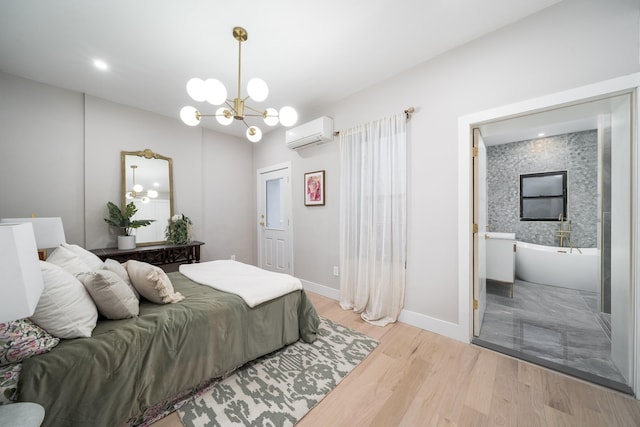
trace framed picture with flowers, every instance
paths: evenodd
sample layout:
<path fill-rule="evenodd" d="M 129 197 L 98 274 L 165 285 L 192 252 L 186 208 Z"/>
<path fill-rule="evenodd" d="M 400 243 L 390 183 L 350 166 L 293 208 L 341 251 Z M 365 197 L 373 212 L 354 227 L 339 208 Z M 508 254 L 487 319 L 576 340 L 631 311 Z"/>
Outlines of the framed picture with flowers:
<path fill-rule="evenodd" d="M 310 172 L 304 174 L 304 193 L 305 206 L 316 206 L 325 205 L 325 170 L 320 171 Z"/>

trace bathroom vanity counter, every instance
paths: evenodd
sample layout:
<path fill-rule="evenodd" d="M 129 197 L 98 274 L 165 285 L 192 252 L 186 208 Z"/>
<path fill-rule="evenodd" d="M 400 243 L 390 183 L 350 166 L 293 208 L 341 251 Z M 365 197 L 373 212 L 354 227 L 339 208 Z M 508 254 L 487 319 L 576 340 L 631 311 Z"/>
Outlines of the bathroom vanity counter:
<path fill-rule="evenodd" d="M 516 246 L 515 233 L 492 233 L 485 233 L 486 245 L 486 275 L 487 279 L 498 281 L 511 285 L 511 296 L 513 296 L 513 284 L 515 280 L 515 264 Z"/>

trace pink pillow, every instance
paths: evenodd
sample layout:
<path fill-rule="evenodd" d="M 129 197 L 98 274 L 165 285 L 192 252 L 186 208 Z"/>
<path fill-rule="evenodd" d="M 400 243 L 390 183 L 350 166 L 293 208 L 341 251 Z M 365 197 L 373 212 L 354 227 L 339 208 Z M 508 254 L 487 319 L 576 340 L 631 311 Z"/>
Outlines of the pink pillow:
<path fill-rule="evenodd" d="M 59 343 L 59 338 L 54 337 L 28 319 L 22 319 L 0 324 L 0 366 L 17 363 L 32 356 L 48 352 Z"/>

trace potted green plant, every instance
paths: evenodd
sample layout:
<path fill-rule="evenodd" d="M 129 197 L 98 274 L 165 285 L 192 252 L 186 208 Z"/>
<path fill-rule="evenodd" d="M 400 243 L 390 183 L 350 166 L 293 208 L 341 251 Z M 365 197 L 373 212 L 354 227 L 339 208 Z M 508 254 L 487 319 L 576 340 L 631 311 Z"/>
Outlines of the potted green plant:
<path fill-rule="evenodd" d="M 118 237 L 118 249 L 132 249 L 136 247 L 135 235 L 131 235 L 131 230 L 139 228 L 148 225 L 155 220 L 151 220 L 142 219 L 134 220 L 130 219 L 137 213 L 137 208 L 133 201 L 126 205 L 124 210 L 120 208 L 115 204 L 109 201 L 107 205 L 109 213 L 109 217 L 104 219 L 109 225 L 117 228 L 121 231 Z"/>
<path fill-rule="evenodd" d="M 192 239 L 192 222 L 189 217 L 187 217 L 183 214 L 178 214 L 173 216 L 168 220 L 168 224 L 165 230 L 165 238 L 168 243 L 172 244 L 181 245 L 190 243 Z"/>

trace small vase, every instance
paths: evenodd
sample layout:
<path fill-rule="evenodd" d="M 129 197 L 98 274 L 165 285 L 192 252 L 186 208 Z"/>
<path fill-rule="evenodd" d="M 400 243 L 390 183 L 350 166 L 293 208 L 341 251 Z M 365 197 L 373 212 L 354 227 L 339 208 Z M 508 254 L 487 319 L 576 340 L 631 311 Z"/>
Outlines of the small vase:
<path fill-rule="evenodd" d="M 135 235 L 132 235 L 128 236 L 118 236 L 118 249 L 121 250 L 135 249 L 136 247 L 136 237 Z"/>

